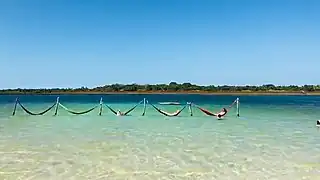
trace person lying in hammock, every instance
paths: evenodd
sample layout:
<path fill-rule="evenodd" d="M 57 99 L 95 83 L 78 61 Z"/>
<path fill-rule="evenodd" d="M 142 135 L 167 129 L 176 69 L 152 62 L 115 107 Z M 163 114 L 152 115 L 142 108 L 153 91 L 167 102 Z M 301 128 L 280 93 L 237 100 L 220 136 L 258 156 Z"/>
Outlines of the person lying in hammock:
<path fill-rule="evenodd" d="M 224 118 L 222 117 L 225 116 L 228 112 L 226 108 L 222 108 L 222 109 L 218 114 L 217 112 L 216 116 L 218 119 Z"/>
<path fill-rule="evenodd" d="M 123 113 L 119 110 L 117 110 L 117 116 L 123 116 L 125 114 Z"/>

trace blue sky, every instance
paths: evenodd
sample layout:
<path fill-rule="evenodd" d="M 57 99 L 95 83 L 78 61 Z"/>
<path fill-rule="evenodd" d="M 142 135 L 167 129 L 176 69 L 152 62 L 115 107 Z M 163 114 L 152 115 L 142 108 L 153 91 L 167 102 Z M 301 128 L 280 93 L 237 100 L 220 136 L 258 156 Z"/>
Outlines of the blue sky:
<path fill-rule="evenodd" d="M 53 1 L 35 0 L 11 0 L 9 1 L 0 1 L 0 88 L 77 87 L 84 86 L 91 87 L 115 83 L 137 83 L 141 84 L 150 83 L 189 82 L 204 85 L 212 84 L 219 85 L 225 84 L 240 85 L 258 85 L 269 83 L 280 85 L 291 84 L 320 84 L 319 72 L 320 62 L 320 21 L 320 1 L 302 0 L 161 0 L 92 0 L 57 0 Z"/>

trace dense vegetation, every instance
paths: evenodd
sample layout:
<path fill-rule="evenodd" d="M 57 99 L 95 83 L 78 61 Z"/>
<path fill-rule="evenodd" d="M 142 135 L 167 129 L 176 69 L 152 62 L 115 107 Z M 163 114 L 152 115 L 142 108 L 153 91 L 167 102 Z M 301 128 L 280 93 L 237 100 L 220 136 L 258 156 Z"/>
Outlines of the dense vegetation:
<path fill-rule="evenodd" d="M 53 89 L 8 89 L 0 90 L 0 94 L 35 94 L 74 93 L 103 93 L 130 92 L 153 93 L 151 92 L 159 93 L 174 92 L 203 93 L 282 93 L 287 93 L 316 92 L 320 92 L 320 85 L 310 85 L 298 86 L 294 85 L 286 86 L 276 86 L 272 84 L 268 84 L 260 86 L 231 86 L 227 85 L 221 86 L 216 86 L 212 85 L 206 86 L 199 86 L 194 84 L 188 83 L 179 84 L 175 82 L 172 82 L 168 84 L 157 84 L 153 85 L 147 84 L 148 85 L 128 84 L 129 85 L 118 84 L 106 85 L 101 87 L 89 88 L 84 87 L 78 88 L 67 88 L 61 89 L 57 88 Z"/>

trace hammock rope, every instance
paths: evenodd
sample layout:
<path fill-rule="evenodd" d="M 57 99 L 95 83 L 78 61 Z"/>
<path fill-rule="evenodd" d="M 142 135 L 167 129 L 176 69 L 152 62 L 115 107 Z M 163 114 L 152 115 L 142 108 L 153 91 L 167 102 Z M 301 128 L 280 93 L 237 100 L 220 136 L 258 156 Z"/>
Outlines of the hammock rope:
<path fill-rule="evenodd" d="M 86 114 L 92 111 L 98 107 L 100 105 L 97 105 L 87 110 L 79 112 L 69 109 L 60 103 L 59 104 L 60 108 L 61 107 L 68 112 L 72 114 L 78 115 L 85 114 Z"/>
<path fill-rule="evenodd" d="M 116 115 L 118 113 L 116 111 L 112 109 L 109 105 L 105 104 L 104 104 L 110 111 Z"/>
<path fill-rule="evenodd" d="M 42 115 L 46 114 L 48 112 L 56 106 L 56 103 L 55 103 L 51 106 L 44 110 L 44 111 L 36 113 L 29 110 L 19 101 L 19 100 L 18 98 L 16 102 L 27 114 L 35 116 Z M 16 106 L 13 113 L 14 116 L 16 108 Z"/>
<path fill-rule="evenodd" d="M 12 115 L 13 117 L 15 115 L 18 102 L 18 98 L 16 98 L 14 106 L 14 109 Z"/>
<path fill-rule="evenodd" d="M 162 110 L 154 105 L 150 103 L 149 103 L 155 110 L 162 114 L 166 116 L 172 117 L 177 116 L 186 108 L 188 104 L 187 104 L 184 106 L 179 110 L 173 113 L 166 112 Z"/>
<path fill-rule="evenodd" d="M 139 103 L 134 106 L 130 109 L 125 112 L 124 115 L 127 115 L 131 112 L 139 105 L 144 101 L 140 101 Z"/>
<path fill-rule="evenodd" d="M 125 112 L 122 114 L 125 116 L 129 114 L 130 113 L 135 109 L 143 102 L 145 101 L 143 100 L 141 101 Z M 105 105 L 110 111 L 116 115 L 117 115 L 117 111 L 113 109 L 113 108 L 106 104 Z M 143 114 L 144 116 L 144 113 Z"/>

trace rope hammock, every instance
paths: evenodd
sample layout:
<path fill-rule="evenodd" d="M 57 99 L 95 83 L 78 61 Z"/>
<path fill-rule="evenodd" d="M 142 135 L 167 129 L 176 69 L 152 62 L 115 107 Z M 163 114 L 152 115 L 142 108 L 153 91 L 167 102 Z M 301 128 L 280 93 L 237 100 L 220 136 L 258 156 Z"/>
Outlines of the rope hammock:
<path fill-rule="evenodd" d="M 160 113 L 166 116 L 173 117 L 173 116 L 177 116 L 186 108 L 188 104 L 187 104 L 181 108 L 182 109 L 175 111 L 177 112 L 172 113 L 166 112 L 162 110 L 154 105 L 150 103 L 147 104 L 149 104 L 156 110 Z"/>
<path fill-rule="evenodd" d="M 120 115 L 126 116 L 135 109 L 137 109 L 135 108 L 139 106 L 137 105 L 139 105 L 143 102 L 145 101 L 143 100 L 141 101 L 131 108 L 125 112 Z M 105 105 L 110 111 L 116 115 L 118 115 L 117 111 L 110 107 L 109 105 L 105 104 Z"/>
<path fill-rule="evenodd" d="M 81 111 L 79 112 L 69 109 L 60 103 L 59 104 L 60 108 L 61 107 L 68 112 L 72 114 L 78 115 L 85 114 L 86 114 L 92 111 L 98 107 L 98 105 L 95 106 L 87 110 Z"/>
<path fill-rule="evenodd" d="M 216 116 L 216 114 L 212 112 L 211 112 L 208 110 L 200 107 L 196 105 L 194 106 L 196 107 L 201 111 L 207 115 L 212 116 Z"/>
<path fill-rule="evenodd" d="M 14 110 L 12 114 L 13 115 L 15 115 L 17 104 L 24 110 L 24 112 L 28 113 L 27 114 L 35 116 L 42 115 L 46 114 L 48 112 L 56 106 L 56 103 L 54 103 L 54 104 L 43 111 L 41 112 L 35 113 L 29 110 L 22 104 L 18 98 L 17 97 L 15 104 Z"/>
<path fill-rule="evenodd" d="M 194 104 L 194 106 L 204 113 L 209 116 L 216 116 L 220 115 L 220 117 L 221 117 L 225 116 L 228 112 L 233 106 L 236 102 L 238 106 L 238 99 L 236 99 L 232 104 L 227 107 L 229 108 L 226 108 L 227 111 L 216 113 L 210 111 L 199 106 Z M 237 113 L 238 117 L 239 115 L 239 110 Z"/>

